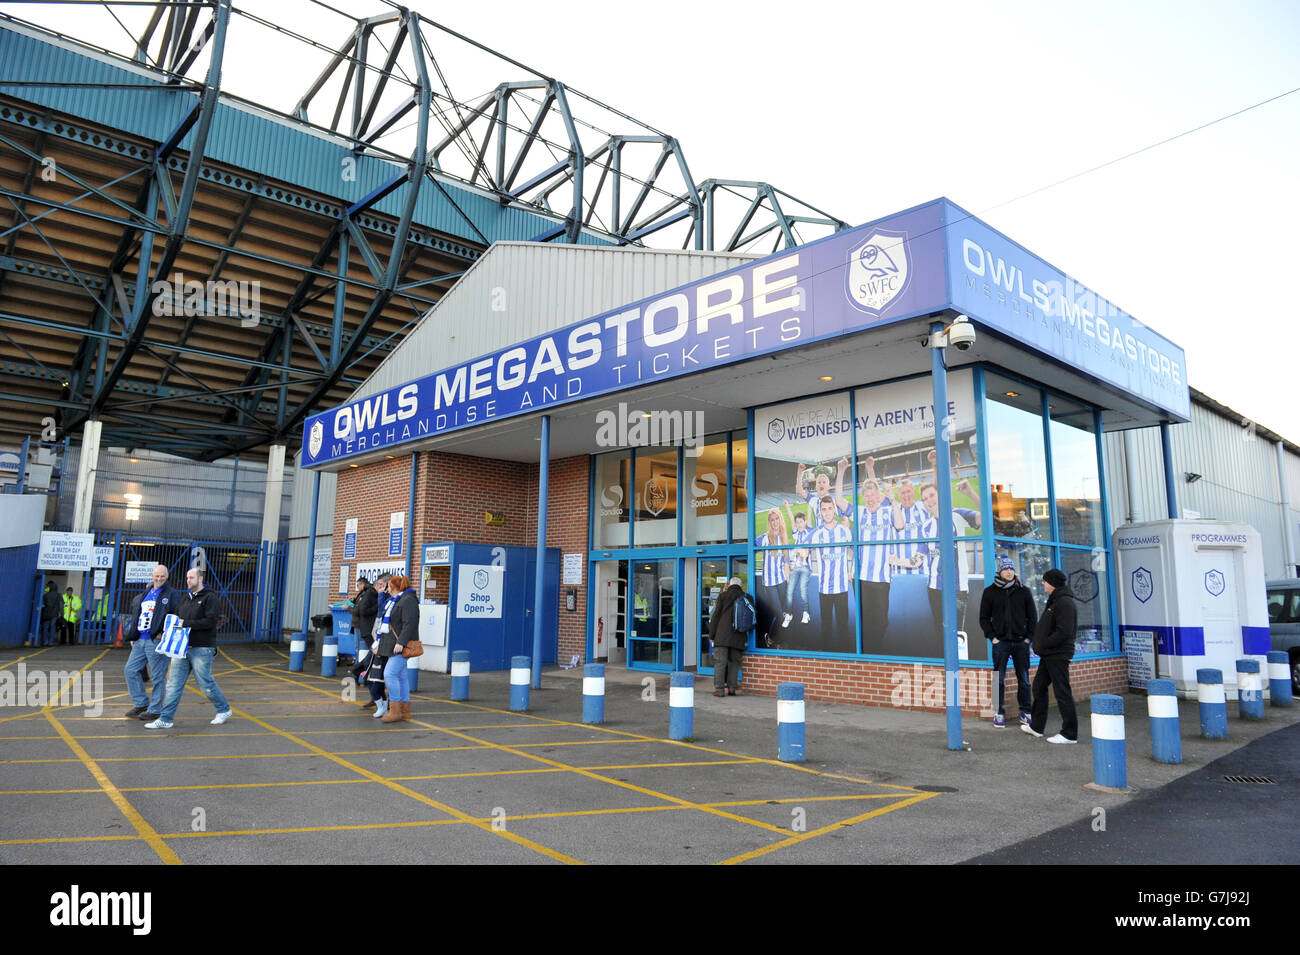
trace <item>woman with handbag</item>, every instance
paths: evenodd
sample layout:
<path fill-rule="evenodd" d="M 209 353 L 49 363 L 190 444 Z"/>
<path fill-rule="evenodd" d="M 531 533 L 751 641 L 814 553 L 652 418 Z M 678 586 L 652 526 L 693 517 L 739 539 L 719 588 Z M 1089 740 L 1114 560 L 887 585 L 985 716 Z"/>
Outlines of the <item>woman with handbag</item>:
<path fill-rule="evenodd" d="M 407 575 L 395 575 L 388 581 L 388 592 L 391 598 L 381 625 L 378 655 L 388 658 L 384 673 L 389 699 L 389 709 L 380 722 L 391 723 L 410 720 L 409 688 L 407 682 L 407 657 L 421 655 L 423 649 L 418 639 L 419 627 L 419 601 Z"/>

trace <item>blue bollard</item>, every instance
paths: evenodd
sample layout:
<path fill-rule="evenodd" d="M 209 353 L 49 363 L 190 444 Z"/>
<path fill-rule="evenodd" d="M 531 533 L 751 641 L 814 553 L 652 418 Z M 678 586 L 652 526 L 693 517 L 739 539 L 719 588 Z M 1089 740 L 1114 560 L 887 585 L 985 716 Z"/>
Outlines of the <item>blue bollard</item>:
<path fill-rule="evenodd" d="M 1292 683 L 1289 659 L 1286 651 L 1270 651 L 1267 655 L 1271 702 L 1272 706 L 1289 706 L 1293 705 Z"/>
<path fill-rule="evenodd" d="M 1222 682 L 1222 671 L 1216 668 L 1202 668 L 1197 670 L 1197 694 L 1200 716 L 1202 737 L 1208 739 L 1225 739 L 1227 735 L 1226 700 Z"/>
<path fill-rule="evenodd" d="M 407 667 L 407 688 L 409 692 L 414 692 L 418 690 L 419 678 L 419 657 L 415 657 L 406 659 Z"/>
<path fill-rule="evenodd" d="M 470 652 L 463 650 L 452 651 L 450 699 L 454 701 L 463 701 L 469 699 Z"/>
<path fill-rule="evenodd" d="M 1147 703 L 1152 744 L 1152 755 L 1155 760 L 1164 763 L 1178 764 L 1182 762 L 1179 710 L 1174 680 L 1154 679 L 1147 683 L 1148 694 Z"/>
<path fill-rule="evenodd" d="M 693 737 L 694 689 L 694 675 L 688 672 L 673 672 L 670 677 L 669 722 L 669 738 L 675 740 L 684 740 Z"/>
<path fill-rule="evenodd" d="M 806 732 L 804 693 L 805 689 L 803 683 L 793 682 L 782 682 L 777 687 L 778 755 L 779 760 L 790 762 L 801 762 L 806 760 L 805 746 Z"/>
<path fill-rule="evenodd" d="M 511 660 L 510 679 L 510 710 L 524 713 L 528 710 L 530 701 L 531 659 L 527 656 L 513 656 Z"/>
<path fill-rule="evenodd" d="M 582 723 L 587 724 L 604 724 L 605 687 L 605 665 L 597 663 L 589 663 L 584 666 Z"/>
<path fill-rule="evenodd" d="M 1244 658 L 1236 661 L 1239 711 L 1239 718 L 1251 720 L 1264 720 L 1264 712 L 1259 660 Z"/>
<path fill-rule="evenodd" d="M 290 646 L 290 672 L 303 672 L 307 644 L 306 633 L 298 633 L 291 639 Z"/>
<path fill-rule="evenodd" d="M 1093 757 L 1094 783 L 1099 786 L 1117 789 L 1127 789 L 1125 728 L 1122 697 L 1111 694 L 1096 694 L 1091 697 L 1091 729 L 1093 740 Z"/>
<path fill-rule="evenodd" d="M 336 672 L 338 649 L 338 636 L 330 635 L 324 637 L 322 641 L 321 670 L 322 675 L 328 677 L 334 676 Z"/>

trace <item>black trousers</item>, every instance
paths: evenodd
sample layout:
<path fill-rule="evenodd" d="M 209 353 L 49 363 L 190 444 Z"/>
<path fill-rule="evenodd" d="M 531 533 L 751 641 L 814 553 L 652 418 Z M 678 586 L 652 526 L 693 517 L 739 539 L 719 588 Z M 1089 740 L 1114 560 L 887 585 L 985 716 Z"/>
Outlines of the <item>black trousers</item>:
<path fill-rule="evenodd" d="M 852 622 L 849 617 L 848 592 L 843 593 L 820 594 L 821 629 L 824 643 L 828 644 L 824 649 L 839 652 L 855 652 Z"/>
<path fill-rule="evenodd" d="M 1062 717 L 1061 735 L 1070 740 L 1078 740 L 1078 720 L 1069 680 L 1070 659 L 1063 657 L 1041 658 L 1034 680 L 1032 690 L 1031 728 L 1040 734 L 1044 732 L 1047 716 L 1047 689 L 1050 684 Z"/>
<path fill-rule="evenodd" d="M 862 653 L 884 653 L 884 638 L 888 622 L 890 602 L 890 584 L 863 580 L 858 580 L 860 610 L 862 625 Z"/>

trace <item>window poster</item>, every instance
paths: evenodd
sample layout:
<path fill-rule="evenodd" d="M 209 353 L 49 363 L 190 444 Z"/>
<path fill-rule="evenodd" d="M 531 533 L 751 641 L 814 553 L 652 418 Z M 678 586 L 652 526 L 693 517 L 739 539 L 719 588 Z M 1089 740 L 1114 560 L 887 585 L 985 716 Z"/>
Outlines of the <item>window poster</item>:
<path fill-rule="evenodd" d="M 978 451 L 972 372 L 962 369 L 948 375 L 949 407 L 936 415 L 929 376 L 857 389 L 824 395 L 755 411 L 755 540 L 760 618 L 759 647 L 858 653 L 857 621 L 861 619 L 862 653 L 941 658 L 940 616 L 942 576 L 938 547 L 938 480 L 948 480 L 952 493 L 951 521 L 957 538 L 958 629 L 978 635 L 978 605 L 983 579 Z M 936 467 L 935 426 L 946 429 L 951 459 L 943 473 Z M 969 640 L 973 660 L 987 655 L 982 640 Z"/>

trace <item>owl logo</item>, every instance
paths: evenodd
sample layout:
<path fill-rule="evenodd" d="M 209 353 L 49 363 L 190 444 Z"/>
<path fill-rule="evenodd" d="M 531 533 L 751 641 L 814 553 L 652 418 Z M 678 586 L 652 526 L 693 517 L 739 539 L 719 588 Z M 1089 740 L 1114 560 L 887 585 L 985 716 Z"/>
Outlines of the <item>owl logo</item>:
<path fill-rule="evenodd" d="M 318 456 L 323 444 L 323 424 L 318 420 L 312 424 L 309 434 L 309 440 L 308 444 L 310 456 L 314 459 Z"/>
<path fill-rule="evenodd" d="M 1150 571 L 1142 566 L 1133 571 L 1131 578 L 1132 591 L 1135 597 L 1139 602 L 1144 603 L 1150 599 L 1154 591 L 1154 584 L 1153 577 Z"/>
<path fill-rule="evenodd" d="M 666 483 L 662 478 L 650 478 L 644 486 L 644 509 L 654 517 L 658 517 L 667 506 L 668 502 L 668 491 Z"/>
<path fill-rule="evenodd" d="M 1210 570 L 1204 576 L 1204 584 L 1207 592 L 1216 597 L 1222 595 L 1226 588 L 1226 579 L 1222 572 L 1215 570 Z"/>
<path fill-rule="evenodd" d="M 907 288 L 910 276 L 910 267 L 907 243 L 908 233 L 875 228 L 864 241 L 850 249 L 846 271 L 846 295 L 854 307 L 875 317 L 881 317 L 888 308 Z"/>
<path fill-rule="evenodd" d="M 1082 602 L 1089 602 L 1097 596 L 1098 588 L 1097 576 L 1093 571 L 1086 569 L 1080 569 L 1073 572 L 1069 578 L 1070 587 L 1076 598 Z"/>
<path fill-rule="evenodd" d="M 767 435 L 769 440 L 774 444 L 778 443 L 784 438 L 786 431 L 785 425 L 783 419 L 779 418 L 773 418 L 769 423 L 767 429 Z"/>
<path fill-rule="evenodd" d="M 475 588 L 479 590 L 483 590 L 488 586 L 489 576 L 487 570 L 477 570 L 473 575 L 472 583 Z"/>

